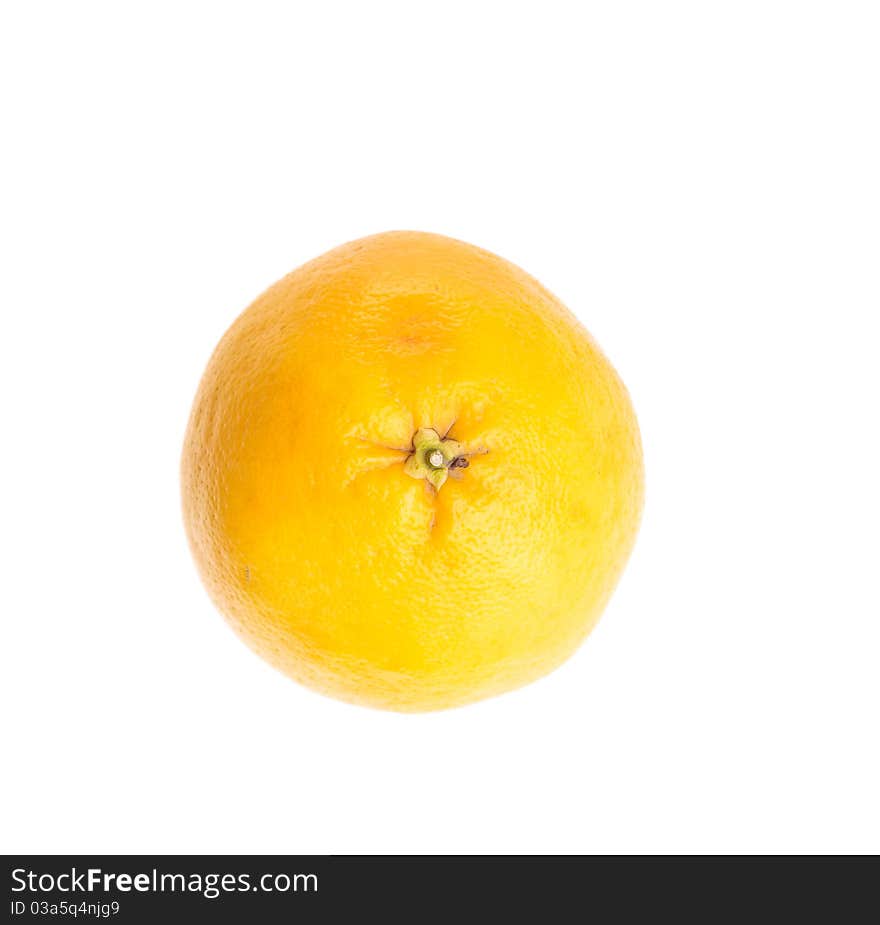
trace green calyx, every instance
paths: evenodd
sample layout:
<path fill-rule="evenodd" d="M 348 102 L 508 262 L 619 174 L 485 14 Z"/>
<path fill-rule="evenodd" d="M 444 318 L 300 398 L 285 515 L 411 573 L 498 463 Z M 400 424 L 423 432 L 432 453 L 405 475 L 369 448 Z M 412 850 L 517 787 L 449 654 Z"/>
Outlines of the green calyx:
<path fill-rule="evenodd" d="M 405 462 L 405 472 L 413 478 L 425 479 L 435 490 L 439 490 L 448 478 L 449 470 L 466 465 L 466 461 L 460 444 L 455 440 L 441 438 L 437 432 L 430 428 L 420 428 L 414 436 L 412 444 L 413 448 L 412 452 Z"/>

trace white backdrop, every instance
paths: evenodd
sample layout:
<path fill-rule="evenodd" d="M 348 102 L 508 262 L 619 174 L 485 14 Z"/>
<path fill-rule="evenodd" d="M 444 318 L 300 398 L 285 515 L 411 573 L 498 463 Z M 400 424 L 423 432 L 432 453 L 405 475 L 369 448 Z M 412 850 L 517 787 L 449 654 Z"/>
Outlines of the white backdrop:
<path fill-rule="evenodd" d="M 880 678 L 878 324 L 880 305 L 880 13 L 876 4 L 847 2 L 631 3 L 259 3 L 6 3 L 0 16 L 2 247 L 0 364 L 2 512 L 3 851 L 150 852 L 533 852 L 880 851 Z M 400 227 L 458 236 L 516 261 L 560 296 L 596 336 L 629 386 L 643 427 L 648 485 L 643 531 L 627 572 L 599 627 L 573 659 L 547 680 L 461 711 L 411 716 L 368 711 L 320 698 L 273 672 L 239 643 L 207 600 L 189 556 L 179 514 L 177 460 L 191 400 L 208 355 L 229 323 L 265 286 L 307 259 L 351 238 Z"/>

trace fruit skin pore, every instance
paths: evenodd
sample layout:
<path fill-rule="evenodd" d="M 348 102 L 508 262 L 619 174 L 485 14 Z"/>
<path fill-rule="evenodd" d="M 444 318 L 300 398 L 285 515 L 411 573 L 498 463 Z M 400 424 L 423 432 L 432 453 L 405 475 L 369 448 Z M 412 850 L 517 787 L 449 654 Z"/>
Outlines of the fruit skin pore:
<path fill-rule="evenodd" d="M 637 423 L 626 388 L 589 334 L 557 299 L 519 268 L 484 250 L 447 237 L 417 232 L 388 232 L 345 244 L 300 267 L 267 290 L 233 324 L 214 351 L 195 398 L 182 453 L 183 516 L 196 564 L 212 599 L 243 640 L 276 668 L 319 692 L 350 702 L 399 711 L 426 711 L 458 706 L 519 687 L 546 674 L 570 656 L 595 625 L 623 569 L 636 537 L 643 500 L 642 453 Z M 413 443 L 417 433 L 451 441 L 440 477 L 420 467 Z"/>

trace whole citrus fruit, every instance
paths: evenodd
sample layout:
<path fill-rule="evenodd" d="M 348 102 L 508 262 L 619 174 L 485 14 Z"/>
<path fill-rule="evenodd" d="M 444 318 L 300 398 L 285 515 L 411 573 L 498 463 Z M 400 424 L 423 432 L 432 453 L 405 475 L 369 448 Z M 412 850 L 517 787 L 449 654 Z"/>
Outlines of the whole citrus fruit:
<path fill-rule="evenodd" d="M 642 504 L 643 476 L 638 426 L 625 387 L 588 333 L 559 301 L 515 265 L 466 243 L 431 234 L 395 231 L 346 244 L 308 263 L 275 284 L 238 318 L 215 349 L 195 399 L 182 456 L 182 489 L 185 523 L 197 565 L 213 599 L 243 639 L 265 659 L 303 684 L 347 701 L 404 712 L 452 707 L 518 687 L 550 671 L 572 653 L 597 621 L 633 546 Z"/>

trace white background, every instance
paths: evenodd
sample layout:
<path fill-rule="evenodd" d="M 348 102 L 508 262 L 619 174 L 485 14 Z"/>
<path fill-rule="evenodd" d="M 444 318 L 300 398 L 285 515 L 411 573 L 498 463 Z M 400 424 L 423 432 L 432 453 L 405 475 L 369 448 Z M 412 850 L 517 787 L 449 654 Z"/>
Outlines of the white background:
<path fill-rule="evenodd" d="M 880 15 L 876 4 L 844 2 L 633 3 L 315 2 L 305 3 L 5 3 L 0 24 L 2 202 L 1 365 L 3 851 L 214 852 L 824 852 L 880 850 L 880 616 L 878 312 L 880 308 Z M 453 712 L 412 716 L 368 711 L 318 697 L 272 671 L 239 643 L 207 600 L 189 556 L 178 510 L 178 457 L 190 403 L 208 355 L 229 323 L 264 287 L 305 260 L 360 235 L 402 227 L 458 236 L 514 260 L 558 293 L 600 341 L 630 388 L 643 428 L 649 493 L 639 545 L 602 623 L 575 658 L 552 676 L 514 694 Z"/>

